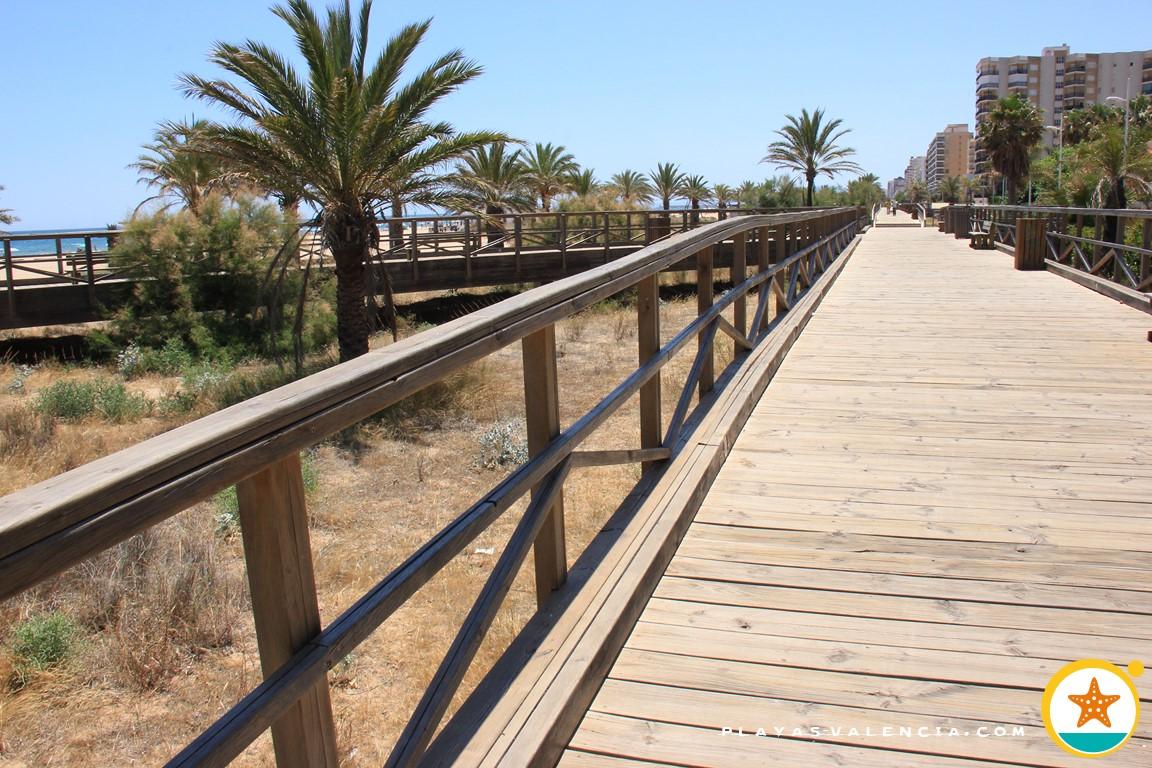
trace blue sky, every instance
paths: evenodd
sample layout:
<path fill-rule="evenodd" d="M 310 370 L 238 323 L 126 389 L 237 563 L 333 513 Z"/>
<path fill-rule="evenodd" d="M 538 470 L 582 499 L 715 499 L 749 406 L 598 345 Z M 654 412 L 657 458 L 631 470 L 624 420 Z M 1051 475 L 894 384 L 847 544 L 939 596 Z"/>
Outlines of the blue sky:
<path fill-rule="evenodd" d="M 372 28 L 379 43 L 402 24 L 434 16 L 421 62 L 458 46 L 485 67 L 485 74 L 445 101 L 439 115 L 462 128 L 498 128 L 524 140 L 562 143 L 602 179 L 626 167 L 646 171 L 662 161 L 678 162 L 685 171 L 730 184 L 777 173 L 758 162 L 786 114 L 821 106 L 854 130 L 847 139 L 862 166 L 886 179 L 903 172 L 909 155 L 922 153 L 933 134 L 951 122 L 972 122 L 975 62 L 985 55 L 1038 54 L 1042 46 L 1067 43 L 1076 51 L 1116 51 L 1152 48 L 1152 2 L 1115 0 L 1094 5 L 1081 2 L 976 2 L 941 4 L 878 3 L 658 2 L 376 2 Z M 4 119 L 0 123 L 0 207 L 12 208 L 23 219 L 17 227 L 34 229 L 100 226 L 120 220 L 148 193 L 128 168 L 159 120 L 214 113 L 184 98 L 175 87 L 178 73 L 218 74 L 205 58 L 213 41 L 261 40 L 287 51 L 292 44 L 266 0 L 200 0 L 194 3 L 118 0 L 100 2 L 0 0 L 0 29 L 4 29 L 3 66 Z"/>

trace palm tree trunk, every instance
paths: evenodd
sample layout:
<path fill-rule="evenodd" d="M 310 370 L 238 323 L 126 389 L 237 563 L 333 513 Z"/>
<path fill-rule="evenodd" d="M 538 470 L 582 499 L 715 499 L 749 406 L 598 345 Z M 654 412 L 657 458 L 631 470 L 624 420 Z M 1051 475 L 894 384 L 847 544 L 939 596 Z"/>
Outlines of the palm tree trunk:
<path fill-rule="evenodd" d="M 1104 201 L 1104 207 L 1110 209 L 1122 209 L 1127 207 L 1126 191 L 1123 178 L 1113 179 L 1109 187 L 1109 191 Z M 1119 218 L 1115 216 L 1103 216 L 1102 235 L 1100 239 L 1107 242 L 1122 243 L 1124 238 L 1124 233 L 1119 226 Z M 1118 251 L 1116 258 L 1124 258 Z"/>
<path fill-rule="evenodd" d="M 367 222 L 348 217 L 342 220 L 325 222 L 324 238 L 332 253 L 335 264 L 337 281 L 337 332 L 340 362 L 346 361 L 367 353 L 370 325 L 366 302 L 366 279 L 367 273 L 366 256 L 368 251 L 367 232 Z"/>
<path fill-rule="evenodd" d="M 666 196 L 662 197 L 662 201 L 663 209 L 666 211 L 670 209 L 670 198 Z"/>
<path fill-rule="evenodd" d="M 404 217 L 404 203 L 397 195 L 393 195 L 391 205 L 392 220 L 389 221 L 389 237 L 391 249 L 397 249 L 403 247 L 404 229 L 404 223 L 396 220 Z"/>
<path fill-rule="evenodd" d="M 503 221 L 502 216 L 504 212 L 502 206 L 487 203 L 485 209 L 487 216 L 484 223 L 487 244 L 491 244 L 501 239 L 504 235 Z M 498 250 L 504 250 L 506 243 L 500 242 L 497 247 Z"/>
<path fill-rule="evenodd" d="M 806 179 L 807 183 L 806 192 L 806 207 L 814 207 L 815 175 L 815 174 L 806 173 Z"/>

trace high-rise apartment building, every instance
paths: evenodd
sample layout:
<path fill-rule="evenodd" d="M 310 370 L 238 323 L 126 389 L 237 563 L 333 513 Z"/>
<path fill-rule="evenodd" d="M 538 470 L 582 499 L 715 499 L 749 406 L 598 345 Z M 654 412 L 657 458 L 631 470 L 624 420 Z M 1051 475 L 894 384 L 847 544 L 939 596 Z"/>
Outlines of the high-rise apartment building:
<path fill-rule="evenodd" d="M 925 157 L 925 180 L 929 191 L 933 194 L 937 192 L 940 182 L 949 177 L 963 177 L 970 173 L 969 159 L 972 134 L 968 130 L 967 124 L 950 124 L 942 131 L 937 133 L 927 149 Z"/>
<path fill-rule="evenodd" d="M 905 179 L 902 177 L 895 177 L 887 183 L 887 196 L 891 199 L 895 199 L 897 195 L 905 191 L 906 187 Z"/>
<path fill-rule="evenodd" d="M 976 90 L 976 146 L 974 154 L 975 173 L 982 174 L 989 170 L 987 153 L 980 147 L 980 126 L 994 107 L 997 99 L 1013 94 L 1022 95 L 1041 110 L 1045 125 L 1059 125 L 1063 112 L 1104 102 L 1110 96 L 1131 98 L 1141 94 L 1152 95 L 1152 50 L 1110 53 L 1072 53 L 1067 45 L 1044 48 L 1040 56 L 987 57 L 980 60 L 977 67 Z M 1050 146 L 1055 143 L 1055 131 L 1046 131 L 1044 142 Z"/>
<path fill-rule="evenodd" d="M 910 188 L 915 181 L 923 182 L 925 179 L 925 172 L 926 160 L 925 156 L 911 156 L 904 174 L 905 187 Z"/>

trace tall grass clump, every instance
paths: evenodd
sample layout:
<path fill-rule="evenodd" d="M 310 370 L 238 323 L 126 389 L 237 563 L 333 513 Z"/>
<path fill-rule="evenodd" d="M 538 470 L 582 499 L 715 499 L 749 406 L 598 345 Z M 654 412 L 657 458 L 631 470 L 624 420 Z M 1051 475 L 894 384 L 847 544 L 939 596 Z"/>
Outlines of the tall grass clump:
<path fill-rule="evenodd" d="M 111 423 L 124 423 L 138 420 L 151 413 L 153 402 L 146 396 L 128 391 L 122 382 L 104 378 L 88 380 L 63 379 L 54 382 L 40 391 L 33 404 L 33 411 L 44 417 L 66 421 L 80 421 L 95 415 Z"/>
<path fill-rule="evenodd" d="M 14 684 L 18 687 L 24 687 L 35 674 L 63 664 L 69 659 L 79 636 L 79 629 L 73 619 L 62 613 L 54 611 L 30 617 L 18 625 L 12 633 L 11 648 L 14 664 Z"/>

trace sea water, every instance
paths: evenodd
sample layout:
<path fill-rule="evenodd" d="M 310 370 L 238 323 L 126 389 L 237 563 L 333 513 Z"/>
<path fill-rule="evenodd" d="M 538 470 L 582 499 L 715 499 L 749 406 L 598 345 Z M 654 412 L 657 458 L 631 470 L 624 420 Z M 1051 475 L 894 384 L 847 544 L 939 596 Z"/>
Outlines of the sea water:
<path fill-rule="evenodd" d="M 56 254 L 56 237 L 50 236 L 43 239 L 15 240 L 11 242 L 13 256 L 28 256 L 46 254 Z M 85 248 L 84 237 L 63 237 L 61 241 L 61 252 L 66 254 L 71 253 L 84 252 Z M 2 233 L 6 235 L 52 235 L 61 230 L 14 230 Z M 107 250 L 107 237 L 92 237 L 92 247 L 94 251 L 102 251 Z M 85 231 L 73 229 L 67 232 Z M 92 231 L 102 230 L 94 227 Z"/>

